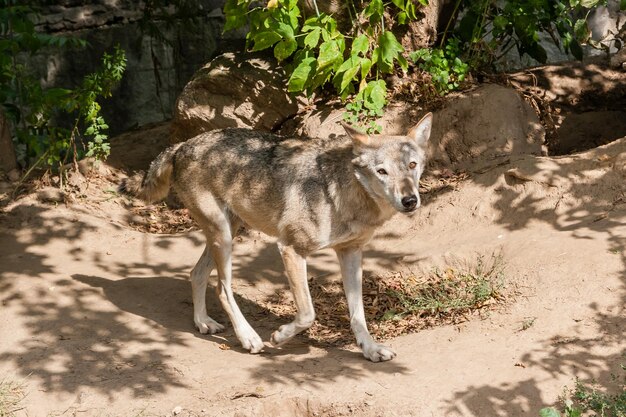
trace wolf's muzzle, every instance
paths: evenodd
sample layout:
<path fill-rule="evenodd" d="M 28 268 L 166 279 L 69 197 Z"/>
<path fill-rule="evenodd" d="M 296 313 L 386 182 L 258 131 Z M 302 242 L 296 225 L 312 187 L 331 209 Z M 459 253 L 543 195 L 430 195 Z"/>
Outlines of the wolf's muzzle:
<path fill-rule="evenodd" d="M 402 198 L 401 202 L 406 211 L 411 211 L 415 210 L 418 206 L 418 197 L 415 195 L 410 195 L 412 196 L 407 196 Z"/>

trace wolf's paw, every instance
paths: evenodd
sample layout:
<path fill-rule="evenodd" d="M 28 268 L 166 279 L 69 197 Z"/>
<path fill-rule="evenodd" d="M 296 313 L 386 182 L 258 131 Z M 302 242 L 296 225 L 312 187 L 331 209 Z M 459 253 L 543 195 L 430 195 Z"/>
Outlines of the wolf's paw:
<path fill-rule="evenodd" d="M 373 343 L 369 345 L 363 346 L 363 355 L 368 359 L 373 362 L 379 362 L 388 361 L 395 358 L 396 354 L 393 350 L 383 345 Z"/>
<path fill-rule="evenodd" d="M 223 331 L 225 327 L 214 320 L 208 316 L 203 317 L 195 317 L 194 320 L 196 326 L 201 334 L 214 334 Z"/>
<path fill-rule="evenodd" d="M 281 346 L 286 343 L 295 336 L 295 334 L 289 325 L 281 325 L 279 329 L 273 332 L 270 338 L 270 342 L 273 346 L 277 347 Z"/>
<path fill-rule="evenodd" d="M 263 350 L 264 344 L 262 340 L 254 330 L 250 329 L 250 330 L 243 333 L 246 333 L 238 336 L 243 348 L 254 354 L 259 353 Z"/>

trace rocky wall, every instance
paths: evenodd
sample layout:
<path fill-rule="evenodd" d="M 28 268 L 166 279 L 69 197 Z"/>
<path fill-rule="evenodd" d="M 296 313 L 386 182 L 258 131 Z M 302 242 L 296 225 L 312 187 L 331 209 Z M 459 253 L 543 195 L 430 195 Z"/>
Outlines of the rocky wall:
<path fill-rule="evenodd" d="M 61 0 L 41 7 L 41 13 L 37 21 L 37 28 L 43 32 L 81 37 L 90 44 L 84 49 L 42 53 L 29 59 L 30 66 L 40 77 L 45 87 L 74 88 L 79 85 L 84 76 L 96 70 L 104 52 L 111 52 L 117 44 L 125 51 L 127 59 L 127 69 L 120 85 L 115 91 L 113 97 L 102 101 L 103 113 L 110 127 L 109 134 L 114 135 L 134 127 L 171 118 L 176 99 L 192 75 L 218 53 L 227 50 L 236 49 L 241 50 L 243 34 L 239 33 L 222 34 L 223 22 L 222 12 L 223 0 L 205 0 L 200 11 L 192 20 L 150 20 L 152 33 L 157 33 L 170 41 L 164 41 L 157 36 L 151 36 L 145 25 L 144 12 L 145 3 L 122 0 L 102 0 L 89 2 L 78 0 Z"/>

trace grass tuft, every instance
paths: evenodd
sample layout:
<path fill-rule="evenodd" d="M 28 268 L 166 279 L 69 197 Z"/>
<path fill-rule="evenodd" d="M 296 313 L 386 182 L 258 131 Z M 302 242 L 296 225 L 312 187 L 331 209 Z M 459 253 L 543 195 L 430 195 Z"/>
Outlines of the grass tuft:
<path fill-rule="evenodd" d="M 431 273 L 424 276 L 411 276 L 405 277 L 398 275 L 379 280 L 377 293 L 375 299 L 365 303 L 378 307 L 374 310 L 370 308 L 377 334 L 385 338 L 407 333 L 436 325 L 458 323 L 466 320 L 474 313 L 485 310 L 499 302 L 504 300 L 504 263 L 501 254 L 494 254 L 489 257 L 480 254 L 473 263 L 465 263 L 458 266 L 449 266 L 443 269 L 434 269 Z"/>
<path fill-rule="evenodd" d="M 24 384 L 22 383 L 10 380 L 0 380 L 0 417 L 14 417 L 16 412 L 23 409 L 19 404 L 25 396 L 24 391 Z"/>

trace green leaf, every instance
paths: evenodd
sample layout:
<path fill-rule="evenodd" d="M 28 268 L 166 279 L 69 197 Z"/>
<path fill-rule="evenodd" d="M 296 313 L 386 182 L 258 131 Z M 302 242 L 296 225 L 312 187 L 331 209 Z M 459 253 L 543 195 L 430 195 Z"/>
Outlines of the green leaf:
<path fill-rule="evenodd" d="M 300 11 L 298 7 L 295 4 L 289 7 L 291 7 L 288 14 L 289 17 L 289 21 L 292 27 L 297 28 L 298 26 L 298 19 L 300 16 Z"/>
<path fill-rule="evenodd" d="M 341 76 L 341 80 L 339 92 L 343 92 L 352 82 L 355 78 L 360 69 L 360 65 L 357 61 L 356 63 L 350 60 L 353 65 L 344 72 Z"/>
<path fill-rule="evenodd" d="M 391 72 L 393 69 L 393 63 L 394 59 L 402 58 L 400 54 L 405 50 L 397 40 L 394 34 L 390 31 L 385 31 L 379 38 L 379 48 L 378 64 L 382 72 Z M 400 62 L 406 66 L 406 61 L 402 59 Z"/>
<path fill-rule="evenodd" d="M 400 54 L 397 56 L 397 60 L 399 65 L 404 72 L 406 72 L 408 68 L 408 63 L 406 59 Z"/>
<path fill-rule="evenodd" d="M 351 68 L 343 74 L 340 87 L 340 92 L 342 93 L 348 90 L 346 89 L 351 85 L 355 78 L 355 77 L 359 70 L 358 66 Z"/>
<path fill-rule="evenodd" d="M 244 26 L 247 22 L 248 4 L 241 4 L 236 0 L 228 0 L 225 5 L 224 8 L 225 21 L 224 32 Z"/>
<path fill-rule="evenodd" d="M 405 10 L 405 7 L 404 0 L 392 0 L 392 3 L 396 6 L 402 10 Z"/>
<path fill-rule="evenodd" d="M 494 28 L 498 29 L 502 31 L 505 29 L 508 23 L 508 19 L 501 15 L 497 15 L 493 20 L 493 22 Z"/>
<path fill-rule="evenodd" d="M 281 40 L 281 36 L 277 33 L 272 31 L 262 31 L 264 32 L 259 32 L 255 34 L 253 38 L 254 44 L 252 51 L 258 51 L 266 49 L 272 46 Z"/>
<path fill-rule="evenodd" d="M 65 89 L 61 88 L 50 88 L 45 91 L 46 99 L 50 99 L 59 100 L 63 99 L 70 95 L 72 92 L 72 90 Z"/>
<path fill-rule="evenodd" d="M 308 87 L 311 90 L 315 89 L 321 86 L 327 82 L 330 78 L 332 74 L 333 69 L 332 67 L 328 67 L 323 69 L 316 68 L 315 74 L 310 81 Z"/>
<path fill-rule="evenodd" d="M 547 61 L 547 53 L 543 47 L 539 44 L 537 43 L 533 43 L 535 44 L 532 44 L 526 48 L 526 52 L 533 58 L 543 64 Z M 572 49 L 572 53 L 573 53 L 575 57 L 576 55 Z M 582 48 L 581 51 L 582 53 Z"/>
<path fill-rule="evenodd" d="M 369 109 L 374 110 L 378 110 L 383 108 L 386 103 L 386 95 L 387 91 L 385 82 L 382 80 L 378 80 L 374 81 L 370 81 L 367 86 L 364 92 L 364 106 Z"/>
<path fill-rule="evenodd" d="M 312 74 L 315 70 L 317 60 L 313 57 L 309 57 L 303 59 L 293 72 L 288 82 L 288 92 L 299 92 L 304 90 Z"/>
<path fill-rule="evenodd" d="M 397 314 L 395 310 L 387 310 L 383 315 L 381 319 L 381 321 L 387 321 L 393 319 L 396 315 Z"/>
<path fill-rule="evenodd" d="M 408 16 L 406 12 L 402 11 L 403 12 L 398 13 L 396 17 L 398 22 L 398 24 L 402 25 L 406 24 L 408 20 Z"/>
<path fill-rule="evenodd" d="M 580 44 L 576 39 L 572 39 L 572 40 L 569 46 L 570 50 L 572 54 L 576 59 L 581 60 L 583 59 L 583 52 L 582 48 Z"/>
<path fill-rule="evenodd" d="M 290 39 L 293 40 L 294 38 L 294 28 L 282 22 L 279 22 L 275 30 L 282 38 Z"/>
<path fill-rule="evenodd" d="M 479 24 L 482 18 L 482 17 L 471 9 L 470 9 L 460 21 L 457 26 L 456 33 L 463 42 L 473 42 L 473 40 L 475 29 Z"/>
<path fill-rule="evenodd" d="M 580 3 L 583 7 L 588 8 L 592 8 L 596 6 L 599 2 L 599 0 L 581 0 Z"/>
<path fill-rule="evenodd" d="M 369 59 L 365 58 L 361 58 L 361 63 L 360 61 L 361 67 L 361 78 L 362 80 L 366 79 L 372 66 L 372 61 Z"/>
<path fill-rule="evenodd" d="M 553 407 L 549 407 L 547 408 L 543 408 L 539 413 L 540 417 L 561 417 L 559 412 Z"/>
<path fill-rule="evenodd" d="M 412 2 L 414 1 L 409 1 L 407 4 L 406 12 L 410 20 L 417 20 L 416 8 L 414 3 Z M 425 6 L 429 5 L 428 4 L 427 0 L 423 0 L 423 3 L 421 0 L 420 3 L 421 3 Z"/>
<path fill-rule="evenodd" d="M 318 45 L 320 37 L 321 32 L 321 28 L 317 27 L 316 26 L 304 39 L 304 45 L 311 49 L 315 48 Z"/>
<path fill-rule="evenodd" d="M 287 58 L 293 54 L 297 48 L 297 42 L 293 39 L 281 39 L 276 45 L 274 49 L 274 55 L 277 60 L 281 61 Z"/>
<path fill-rule="evenodd" d="M 352 44 L 352 48 L 351 55 L 365 54 L 369 48 L 369 38 L 364 34 L 363 34 L 354 39 L 354 40 Z"/>
<path fill-rule="evenodd" d="M 577 41 L 583 44 L 587 42 L 591 36 L 591 32 L 589 28 L 585 19 L 578 19 L 575 23 L 574 27 L 574 31 Z"/>
<path fill-rule="evenodd" d="M 582 414 L 582 410 L 578 408 L 571 408 L 567 409 L 567 411 L 568 414 L 567 417 L 580 417 Z"/>
<path fill-rule="evenodd" d="M 620 10 L 622 11 L 626 11 L 626 0 L 620 0 Z"/>
<path fill-rule="evenodd" d="M 342 58 L 338 43 L 333 40 L 329 40 L 329 41 L 322 43 L 320 47 L 318 59 L 318 64 L 319 68 L 323 68 L 329 65 L 334 63 Z"/>
<path fill-rule="evenodd" d="M 364 10 L 363 15 L 366 18 L 370 18 L 370 21 L 378 22 L 381 18 L 383 14 L 384 10 L 383 4 L 382 0 L 372 0 Z"/>

